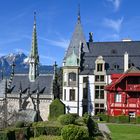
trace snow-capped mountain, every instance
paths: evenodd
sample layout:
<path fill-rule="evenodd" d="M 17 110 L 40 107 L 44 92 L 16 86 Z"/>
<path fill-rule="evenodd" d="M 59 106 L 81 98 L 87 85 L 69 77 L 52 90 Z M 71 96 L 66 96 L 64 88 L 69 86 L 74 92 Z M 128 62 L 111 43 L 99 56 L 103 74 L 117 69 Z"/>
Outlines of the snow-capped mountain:
<path fill-rule="evenodd" d="M 28 73 L 29 64 L 28 63 L 29 58 L 23 53 L 21 52 L 17 53 L 11 53 L 7 55 L 3 56 L 0 57 L 0 75 L 1 75 L 3 70 L 3 74 L 6 76 L 9 76 L 10 75 L 12 70 L 11 69 L 13 63 L 14 61 L 15 67 L 15 72 L 18 73 Z M 40 63 L 40 72 L 43 73 L 52 73 L 53 69 L 53 67 L 51 66 L 41 65 Z M 1 76 L 0 77 L 1 80 Z"/>

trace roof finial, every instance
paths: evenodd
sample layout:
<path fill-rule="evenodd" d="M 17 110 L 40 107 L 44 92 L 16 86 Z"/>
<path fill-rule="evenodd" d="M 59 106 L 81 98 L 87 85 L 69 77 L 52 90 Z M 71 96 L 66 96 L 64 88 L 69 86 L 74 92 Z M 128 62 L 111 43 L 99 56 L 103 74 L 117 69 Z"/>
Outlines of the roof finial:
<path fill-rule="evenodd" d="M 36 12 L 34 12 L 34 25 L 36 25 Z"/>
<path fill-rule="evenodd" d="M 78 6 L 78 22 L 82 21 L 81 20 L 80 11 L 80 3 Z"/>

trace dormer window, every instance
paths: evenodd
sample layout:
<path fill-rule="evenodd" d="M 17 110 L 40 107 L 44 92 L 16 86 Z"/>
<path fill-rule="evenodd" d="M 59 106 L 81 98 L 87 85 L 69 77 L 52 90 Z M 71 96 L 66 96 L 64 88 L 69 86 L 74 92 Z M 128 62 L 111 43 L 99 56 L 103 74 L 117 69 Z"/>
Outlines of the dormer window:
<path fill-rule="evenodd" d="M 95 70 L 97 72 L 104 72 L 105 68 L 105 61 L 104 61 L 102 56 L 100 56 L 96 59 L 95 63 L 95 67 L 96 65 Z"/>
<path fill-rule="evenodd" d="M 98 65 L 97 63 L 97 70 L 98 72 L 103 71 L 103 64 L 99 63 Z"/>

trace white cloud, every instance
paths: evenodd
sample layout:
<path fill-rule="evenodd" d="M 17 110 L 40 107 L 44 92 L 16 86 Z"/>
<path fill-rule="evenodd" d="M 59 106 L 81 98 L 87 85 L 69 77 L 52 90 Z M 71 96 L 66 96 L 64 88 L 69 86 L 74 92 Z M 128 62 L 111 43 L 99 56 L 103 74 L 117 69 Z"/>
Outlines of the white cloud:
<path fill-rule="evenodd" d="M 104 25 L 107 27 L 111 28 L 117 32 L 117 33 L 120 32 L 122 25 L 123 21 L 123 17 L 121 18 L 116 20 L 105 18 L 104 21 Z"/>
<path fill-rule="evenodd" d="M 57 39 L 59 40 L 54 40 L 48 39 L 41 37 L 39 37 L 40 39 L 46 41 L 47 44 L 55 46 L 60 47 L 64 49 L 66 49 L 67 48 L 69 44 L 69 40 L 67 40 L 63 38 Z"/>
<path fill-rule="evenodd" d="M 112 3 L 114 7 L 114 10 L 117 11 L 118 10 L 120 6 L 121 0 L 107 0 L 107 1 Z"/>

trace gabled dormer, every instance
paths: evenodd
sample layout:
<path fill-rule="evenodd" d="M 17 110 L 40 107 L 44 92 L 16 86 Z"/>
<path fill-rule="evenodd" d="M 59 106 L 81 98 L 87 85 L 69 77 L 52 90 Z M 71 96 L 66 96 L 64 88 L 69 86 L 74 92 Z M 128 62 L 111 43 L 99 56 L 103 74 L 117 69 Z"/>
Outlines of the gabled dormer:
<path fill-rule="evenodd" d="M 95 68 L 94 73 L 105 73 L 105 62 L 102 56 L 100 56 L 96 59 L 95 64 Z"/>

